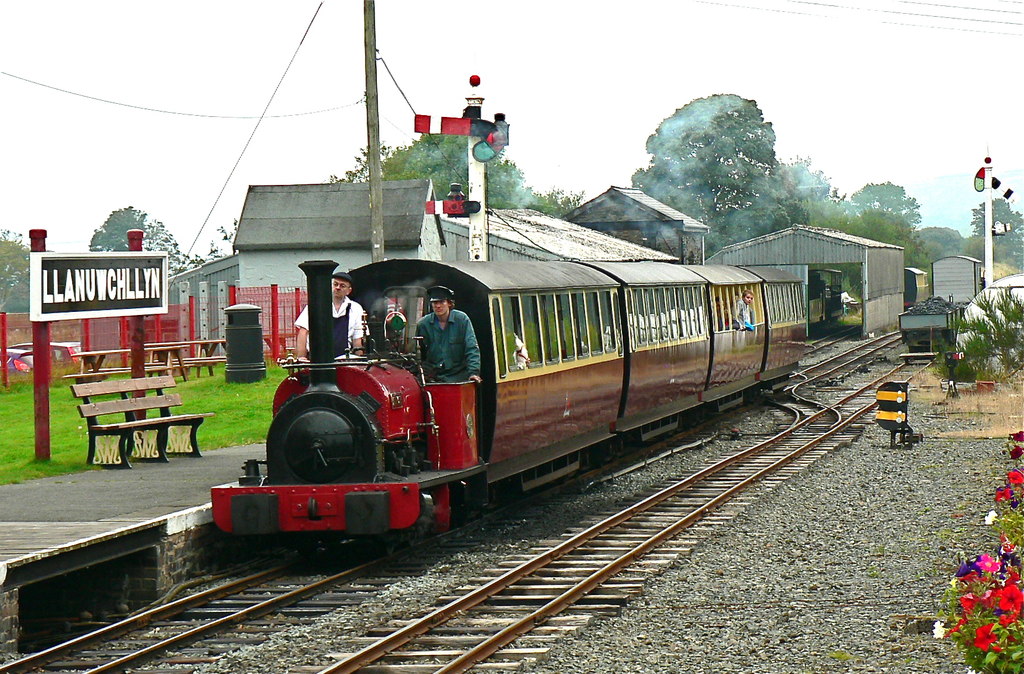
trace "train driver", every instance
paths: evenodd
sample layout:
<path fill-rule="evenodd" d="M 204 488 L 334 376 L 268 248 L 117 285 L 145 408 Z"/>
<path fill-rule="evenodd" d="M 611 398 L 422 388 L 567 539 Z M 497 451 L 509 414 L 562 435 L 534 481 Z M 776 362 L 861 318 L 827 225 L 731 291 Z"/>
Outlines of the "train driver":
<path fill-rule="evenodd" d="M 333 352 L 335 357 L 346 354 L 350 351 L 362 348 L 364 332 L 363 321 L 363 307 L 348 297 L 352 291 L 352 277 L 347 273 L 337 270 L 332 277 Z M 301 311 L 294 324 L 297 329 L 295 353 L 297 358 L 305 360 L 308 356 L 309 344 L 308 339 L 309 329 L 308 306 Z"/>
<path fill-rule="evenodd" d="M 740 330 L 753 331 L 754 327 L 753 323 L 754 317 L 751 305 L 754 298 L 752 291 L 748 289 L 743 289 L 741 298 L 737 301 L 733 318 L 733 329 Z"/>
<path fill-rule="evenodd" d="M 435 286 L 427 290 L 432 311 L 419 320 L 416 327 L 416 336 L 421 339 L 421 350 L 425 368 L 433 379 L 440 382 L 483 381 L 480 375 L 481 363 L 480 351 L 474 329 L 468 315 L 454 308 L 455 304 L 453 291 L 443 286 Z"/>

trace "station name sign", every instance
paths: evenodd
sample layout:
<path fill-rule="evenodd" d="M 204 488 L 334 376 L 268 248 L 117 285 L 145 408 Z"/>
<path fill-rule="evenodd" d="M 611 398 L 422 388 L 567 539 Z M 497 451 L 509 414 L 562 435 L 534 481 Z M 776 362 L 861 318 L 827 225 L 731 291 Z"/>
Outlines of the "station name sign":
<path fill-rule="evenodd" d="M 146 251 L 142 252 L 107 252 L 74 254 L 30 253 L 30 317 L 32 321 L 45 321 L 137 315 L 163 314 L 168 312 L 168 271 L 167 254 L 163 252 Z"/>

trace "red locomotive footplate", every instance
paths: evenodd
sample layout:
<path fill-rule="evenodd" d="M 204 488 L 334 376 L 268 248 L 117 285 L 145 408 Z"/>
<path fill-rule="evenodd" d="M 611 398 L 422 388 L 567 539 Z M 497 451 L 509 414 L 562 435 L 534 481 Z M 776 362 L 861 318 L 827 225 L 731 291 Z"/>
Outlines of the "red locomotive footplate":
<path fill-rule="evenodd" d="M 227 533 L 252 534 L 313 531 L 348 531 L 352 533 L 382 533 L 381 529 L 406 529 L 416 522 L 420 513 L 420 492 L 418 484 L 406 482 L 347 485 L 282 485 L 214 487 L 211 491 L 213 518 L 218 527 Z"/>

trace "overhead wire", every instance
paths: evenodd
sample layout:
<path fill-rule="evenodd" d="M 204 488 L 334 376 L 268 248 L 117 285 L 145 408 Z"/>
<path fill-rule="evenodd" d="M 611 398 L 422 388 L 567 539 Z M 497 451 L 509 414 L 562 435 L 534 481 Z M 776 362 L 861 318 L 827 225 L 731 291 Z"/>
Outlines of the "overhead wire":
<path fill-rule="evenodd" d="M 448 167 L 452 176 L 461 181 L 458 168 L 453 163 L 446 153 L 444 149 L 431 134 L 427 134 L 427 142 L 433 146 L 437 151 L 441 158 Z M 414 116 L 418 114 L 414 107 L 395 77 L 383 56 L 378 48 L 376 59 L 381 62 L 396 88 L 399 92 Z M 394 123 L 387 120 L 393 125 L 397 127 Z M 456 182 L 450 179 L 449 183 Z"/>
<path fill-rule="evenodd" d="M 315 11 L 304 33 L 284 70 L 251 132 L 215 199 L 208 213 L 185 255 L 190 255 L 195 245 L 209 221 L 218 203 L 245 154 L 276 95 L 289 71 L 313 24 L 323 5 L 322 1 Z"/>
<path fill-rule="evenodd" d="M 698 4 L 743 10 L 749 10 L 780 14 L 798 15 L 828 20 L 839 19 L 839 13 L 831 10 L 863 14 L 896 15 L 912 19 L 947 21 L 952 25 L 939 25 L 932 23 L 914 23 L 910 21 L 887 21 L 878 17 L 883 24 L 911 28 L 918 28 L 1009 36 L 1020 36 L 1021 33 L 978 28 L 978 24 L 988 26 L 1020 26 L 1022 22 L 1011 20 L 1003 20 L 968 16 L 933 14 L 896 9 L 890 9 L 812 0 L 783 0 L 783 5 L 801 5 L 811 8 L 818 8 L 820 12 L 802 11 L 773 3 L 758 4 L 749 2 L 742 3 L 730 2 L 726 0 L 692 0 Z M 984 8 L 944 3 L 904 0 L 904 4 L 912 4 L 973 12 L 981 11 L 1020 14 L 1019 10 L 1010 10 L 999 8 Z M 1023 4 L 1024 0 L 997 0 L 1009 4 Z"/>
<path fill-rule="evenodd" d="M 143 111 L 171 115 L 213 119 L 233 119 L 238 120 L 268 118 L 283 118 L 304 116 L 336 111 L 359 105 L 365 101 L 365 97 L 349 104 L 316 110 L 260 116 L 254 115 L 228 115 L 179 111 L 156 108 L 104 98 L 67 89 L 11 73 L 0 71 L 0 74 L 30 84 L 73 96 L 102 103 Z"/>

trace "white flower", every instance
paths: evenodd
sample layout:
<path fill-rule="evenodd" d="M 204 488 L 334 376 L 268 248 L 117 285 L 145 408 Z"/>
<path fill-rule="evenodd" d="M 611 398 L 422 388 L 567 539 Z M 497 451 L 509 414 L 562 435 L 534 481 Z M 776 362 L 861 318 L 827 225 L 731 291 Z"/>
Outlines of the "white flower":
<path fill-rule="evenodd" d="M 935 621 L 933 628 L 933 636 L 937 639 L 941 639 L 945 637 L 946 631 L 944 625 L 942 621 Z"/>
<path fill-rule="evenodd" d="M 995 521 L 997 519 L 998 515 L 995 510 L 991 510 L 986 516 L 984 521 L 986 525 L 992 525 Z"/>

